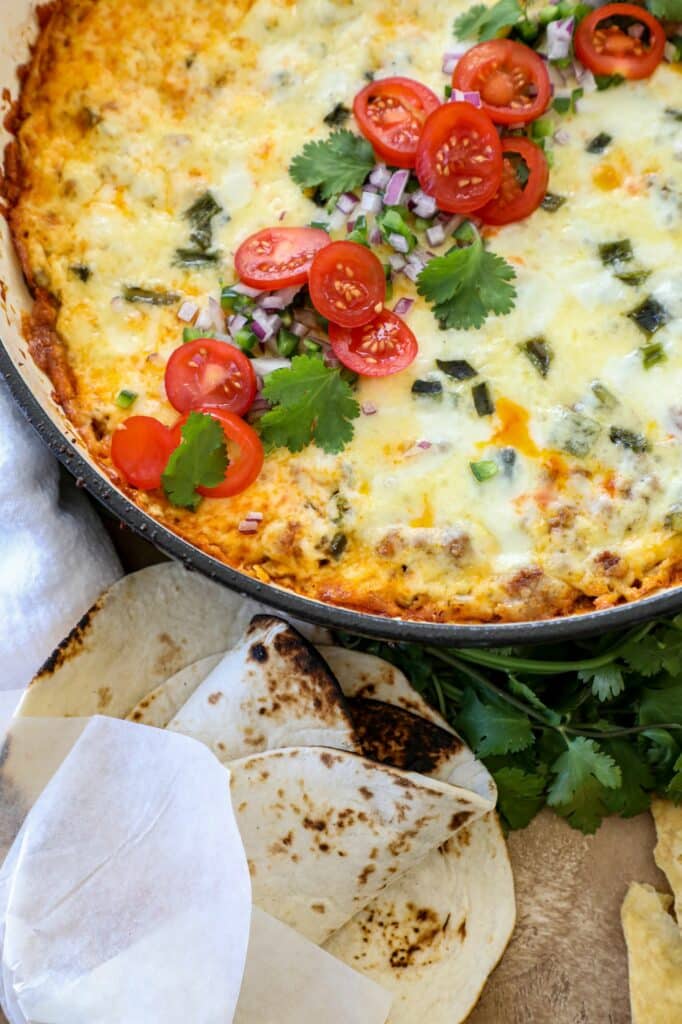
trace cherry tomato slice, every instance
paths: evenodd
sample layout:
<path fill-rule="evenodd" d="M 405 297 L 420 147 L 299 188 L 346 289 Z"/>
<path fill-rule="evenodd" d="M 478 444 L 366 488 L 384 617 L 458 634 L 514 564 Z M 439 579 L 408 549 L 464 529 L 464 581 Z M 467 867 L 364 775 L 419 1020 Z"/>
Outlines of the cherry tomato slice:
<path fill-rule="evenodd" d="M 499 188 L 502 177 L 502 149 L 497 131 L 487 114 L 466 102 L 452 102 L 441 105 L 427 120 L 417 149 L 416 173 L 423 190 L 435 198 L 441 210 L 456 213 L 467 213 L 478 209 L 490 200 Z"/>
<path fill-rule="evenodd" d="M 265 229 L 250 236 L 240 245 L 235 255 L 235 266 L 241 281 L 252 287 L 266 290 L 306 283 L 314 255 L 332 241 L 325 230 L 314 228 L 275 227 Z"/>
<path fill-rule="evenodd" d="M 500 189 L 490 202 L 478 211 L 478 215 L 484 223 L 492 225 L 502 225 L 521 220 L 530 214 L 539 206 L 546 192 L 549 176 L 549 169 L 544 152 L 540 147 L 523 137 L 508 137 L 503 140 L 503 174 Z M 528 177 L 523 185 L 517 173 L 518 162 L 514 157 L 520 157 L 527 171 Z"/>
<path fill-rule="evenodd" d="M 547 108 L 551 95 L 551 84 L 545 63 L 531 48 L 521 43 L 506 39 L 495 39 L 478 44 L 470 49 L 458 62 L 453 73 L 453 88 L 463 91 L 476 91 L 480 94 L 484 109 L 494 122 L 501 124 L 527 123 L 539 117 Z"/>
<path fill-rule="evenodd" d="M 228 445 L 229 462 L 224 481 L 214 488 L 197 487 L 197 491 L 203 496 L 213 498 L 221 498 L 233 496 L 247 489 L 260 474 L 264 460 L 263 446 L 257 433 L 240 417 L 224 409 L 206 406 L 195 410 L 210 415 L 222 425 Z M 189 416 L 184 416 L 172 429 L 174 448 L 182 442 L 181 429 Z"/>
<path fill-rule="evenodd" d="M 152 490 L 161 486 L 161 478 L 171 453 L 177 445 L 173 431 L 151 416 L 136 415 L 129 417 L 114 431 L 111 441 L 111 459 L 122 476 L 129 485 L 144 490 Z"/>
<path fill-rule="evenodd" d="M 595 9 L 579 23 L 574 39 L 575 53 L 581 63 L 596 74 L 603 75 L 618 74 L 628 79 L 641 79 L 651 75 L 662 59 L 666 40 L 665 32 L 660 22 L 644 8 L 631 3 L 612 3 Z M 624 19 L 644 27 L 641 39 L 629 34 L 621 21 L 611 19 Z"/>
<path fill-rule="evenodd" d="M 169 401 L 177 411 L 184 413 L 202 406 L 221 408 L 242 416 L 250 407 L 257 392 L 257 378 L 250 361 L 241 351 L 231 344 L 206 337 L 181 346 L 172 353 L 165 370 L 165 386 Z"/>
<path fill-rule="evenodd" d="M 379 155 L 393 166 L 404 168 L 414 168 L 419 137 L 425 120 L 440 104 L 439 98 L 430 89 L 418 82 L 405 77 L 392 77 L 371 82 L 354 98 L 353 111 L 362 132 Z"/>
<path fill-rule="evenodd" d="M 384 310 L 370 322 L 360 327 L 350 329 L 329 323 L 329 337 L 333 352 L 342 364 L 354 372 L 364 376 L 381 377 L 397 373 L 412 363 L 418 353 L 418 343 L 413 333 L 401 318 L 388 310 Z"/>
<path fill-rule="evenodd" d="M 329 320 L 346 327 L 356 327 L 367 323 L 381 311 L 386 293 L 386 282 L 384 270 L 376 255 L 364 246 L 354 242 L 341 241 L 333 243 L 320 251 L 314 259 L 310 274 L 309 287 L 312 302 L 317 312 Z"/>

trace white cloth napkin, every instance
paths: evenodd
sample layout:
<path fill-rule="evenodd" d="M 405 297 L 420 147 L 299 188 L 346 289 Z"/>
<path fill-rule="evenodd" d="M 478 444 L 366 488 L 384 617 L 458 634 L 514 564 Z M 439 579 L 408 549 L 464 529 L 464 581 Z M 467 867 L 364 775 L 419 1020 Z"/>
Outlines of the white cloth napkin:
<path fill-rule="evenodd" d="M 16 408 L 4 382 L 0 382 L 0 691 L 24 688 L 48 655 L 108 585 L 121 575 L 121 568 L 111 544 L 85 497 L 72 486 L 60 486 L 59 465 Z"/>

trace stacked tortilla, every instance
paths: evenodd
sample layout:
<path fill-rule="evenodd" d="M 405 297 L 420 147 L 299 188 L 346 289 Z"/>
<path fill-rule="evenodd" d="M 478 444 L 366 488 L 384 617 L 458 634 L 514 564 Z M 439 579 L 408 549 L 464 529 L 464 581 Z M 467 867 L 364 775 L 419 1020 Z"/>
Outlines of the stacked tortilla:
<path fill-rule="evenodd" d="M 249 863 L 255 904 L 394 993 L 390 1024 L 414 1024 L 427 1014 L 432 1024 L 453 1024 L 466 1018 L 509 940 L 515 921 L 513 883 L 506 847 L 494 812 L 495 786 L 485 768 L 396 668 L 377 658 L 332 646 L 325 631 L 291 624 L 172 564 L 137 572 L 111 588 L 54 655 L 28 690 L 19 713 L 34 716 L 84 716 L 104 714 L 182 733 L 205 743 L 230 770 L 233 803 Z"/>

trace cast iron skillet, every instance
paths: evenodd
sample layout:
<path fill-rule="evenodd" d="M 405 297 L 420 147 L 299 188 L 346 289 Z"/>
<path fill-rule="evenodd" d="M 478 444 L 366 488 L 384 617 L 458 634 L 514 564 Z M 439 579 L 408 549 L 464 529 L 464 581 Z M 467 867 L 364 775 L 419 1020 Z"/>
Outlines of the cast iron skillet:
<path fill-rule="evenodd" d="M 441 624 L 393 619 L 345 609 L 300 596 L 276 586 L 263 583 L 233 569 L 201 551 L 161 525 L 137 507 L 91 466 L 55 424 L 31 391 L 0 341 L 0 371 L 23 413 L 45 442 L 81 485 L 111 513 L 171 557 L 238 592 L 279 610 L 333 629 L 338 629 L 386 640 L 407 641 L 444 646 L 475 647 L 538 643 L 565 640 L 629 626 L 647 620 L 671 615 L 682 609 L 682 586 L 671 588 L 636 602 L 600 611 L 562 618 L 513 623 L 475 625 Z"/>

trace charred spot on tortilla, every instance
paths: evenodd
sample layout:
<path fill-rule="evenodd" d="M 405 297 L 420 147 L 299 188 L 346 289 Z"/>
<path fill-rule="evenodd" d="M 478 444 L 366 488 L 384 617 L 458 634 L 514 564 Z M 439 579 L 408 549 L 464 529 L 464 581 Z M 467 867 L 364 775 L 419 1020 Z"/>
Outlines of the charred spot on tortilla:
<path fill-rule="evenodd" d="M 324 905 L 320 903 L 311 904 L 311 908 L 315 913 L 323 914 L 327 911 Z"/>
<path fill-rule="evenodd" d="M 209 704 L 216 705 L 220 701 L 223 696 L 222 692 L 215 692 L 210 694 L 207 699 Z"/>
<path fill-rule="evenodd" d="M 249 657 L 253 660 L 259 663 L 263 663 L 267 661 L 268 657 L 268 652 L 262 643 L 254 643 L 250 648 L 249 653 Z"/>
<path fill-rule="evenodd" d="M 370 876 L 377 870 L 374 864 L 367 864 L 363 869 L 358 876 L 358 883 L 361 885 L 366 885 L 368 881 Z"/>
<path fill-rule="evenodd" d="M 471 812 L 463 811 L 453 815 L 453 816 L 450 822 L 450 829 L 453 831 L 457 831 L 468 821 L 471 816 Z"/>
<path fill-rule="evenodd" d="M 426 775 L 432 774 L 459 749 L 463 746 L 463 742 L 457 737 L 404 708 L 363 697 L 348 698 L 348 706 L 353 724 L 365 756 L 384 764 Z"/>
<path fill-rule="evenodd" d="M 166 632 L 162 632 L 158 637 L 158 642 L 161 646 L 155 662 L 155 668 L 158 673 L 168 676 L 173 674 L 174 667 L 182 648 L 172 636 Z"/>
<path fill-rule="evenodd" d="M 361 786 L 359 789 L 359 793 L 367 800 L 371 800 L 374 795 L 372 790 L 365 786 Z"/>
<path fill-rule="evenodd" d="M 466 918 L 464 918 L 460 924 L 457 931 L 463 941 L 466 937 L 467 931 L 466 922 Z M 445 931 L 445 925 L 443 929 Z"/>
<path fill-rule="evenodd" d="M 98 699 L 97 704 L 98 710 L 103 710 L 111 703 L 112 695 L 112 691 L 110 687 L 105 686 L 99 688 L 97 691 L 97 695 Z"/>
<path fill-rule="evenodd" d="M 303 825 L 307 830 L 322 832 L 327 830 L 327 822 L 322 819 L 312 819 L 306 816 L 303 820 Z"/>
<path fill-rule="evenodd" d="M 60 643 L 57 647 L 48 657 L 29 685 L 34 685 L 40 680 L 52 674 L 68 661 L 75 657 L 84 644 L 88 632 L 93 618 L 102 605 L 102 597 L 84 613 L 84 614 L 66 637 Z"/>

